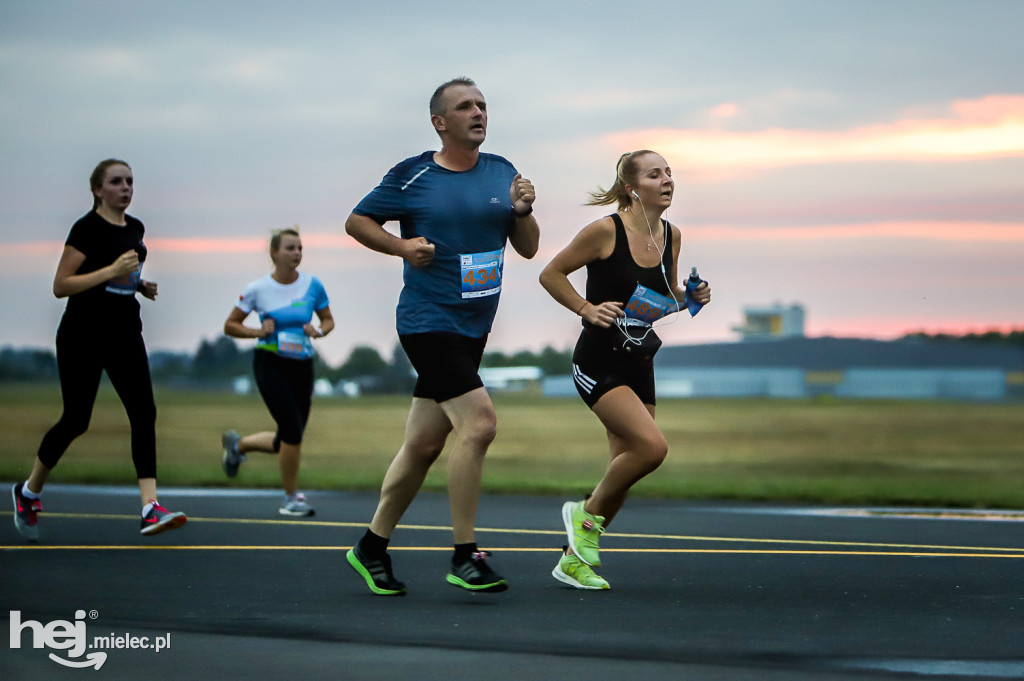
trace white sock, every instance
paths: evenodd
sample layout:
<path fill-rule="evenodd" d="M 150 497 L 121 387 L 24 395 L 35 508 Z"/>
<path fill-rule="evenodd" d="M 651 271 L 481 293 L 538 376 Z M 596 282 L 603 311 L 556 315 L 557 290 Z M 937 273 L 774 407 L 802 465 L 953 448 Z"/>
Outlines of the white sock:
<path fill-rule="evenodd" d="M 142 517 L 146 517 L 156 504 L 156 501 L 150 501 L 143 507 L 142 512 Z"/>
<path fill-rule="evenodd" d="M 26 497 L 33 500 L 37 500 L 40 498 L 40 494 L 31 492 L 28 486 L 28 480 L 22 485 L 21 494 Z"/>

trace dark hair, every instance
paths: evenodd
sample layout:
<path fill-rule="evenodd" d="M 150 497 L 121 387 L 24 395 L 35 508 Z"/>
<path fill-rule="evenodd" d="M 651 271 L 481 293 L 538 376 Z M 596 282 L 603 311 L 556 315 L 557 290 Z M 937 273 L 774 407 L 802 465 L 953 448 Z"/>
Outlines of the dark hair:
<path fill-rule="evenodd" d="M 644 156 L 655 152 L 647 149 L 624 153 L 617 162 L 615 183 L 607 190 L 599 189 L 589 193 L 591 199 L 584 205 L 610 205 L 617 202 L 619 211 L 632 204 L 630 193 L 626 188 L 627 184 L 636 186 L 638 176 L 638 160 Z"/>
<path fill-rule="evenodd" d="M 102 187 L 107 171 L 111 166 L 118 165 L 123 165 L 131 170 L 130 166 L 125 162 L 118 159 L 110 158 L 100 162 L 94 169 L 90 177 L 90 189 L 93 196 L 93 210 L 99 206 L 100 200 L 94 192 Z"/>
<path fill-rule="evenodd" d="M 295 227 L 282 229 L 273 231 L 270 243 L 270 253 L 272 258 L 275 251 L 279 250 L 283 236 L 288 235 L 300 237 L 297 224 Z"/>
<path fill-rule="evenodd" d="M 429 106 L 430 115 L 443 115 L 445 111 L 442 106 L 443 95 L 448 88 L 455 86 L 461 86 L 476 87 L 476 83 L 471 79 L 467 77 L 457 77 L 437 87 L 430 99 Z"/>

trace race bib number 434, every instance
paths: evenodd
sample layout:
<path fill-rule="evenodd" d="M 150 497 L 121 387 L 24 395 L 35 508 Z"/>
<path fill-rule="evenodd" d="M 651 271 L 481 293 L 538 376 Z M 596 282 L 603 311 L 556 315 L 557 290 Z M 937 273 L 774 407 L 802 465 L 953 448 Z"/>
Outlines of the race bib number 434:
<path fill-rule="evenodd" d="M 638 284 L 631 298 L 626 306 L 625 313 L 628 320 L 637 320 L 645 325 L 649 325 L 661 318 L 676 311 L 678 306 L 674 299 L 667 297 Z"/>
<path fill-rule="evenodd" d="M 461 294 L 463 299 L 479 298 L 500 293 L 503 268 L 503 248 L 495 251 L 470 254 L 460 254 L 461 276 Z"/>

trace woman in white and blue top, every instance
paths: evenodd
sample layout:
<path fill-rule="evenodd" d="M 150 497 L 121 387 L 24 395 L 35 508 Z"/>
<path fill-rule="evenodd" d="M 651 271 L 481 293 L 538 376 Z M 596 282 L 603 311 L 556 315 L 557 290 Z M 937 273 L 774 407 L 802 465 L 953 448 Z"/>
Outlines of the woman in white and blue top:
<path fill-rule="evenodd" d="M 304 495 L 297 490 L 302 437 L 309 415 L 313 390 L 313 339 L 326 336 L 335 326 L 325 289 L 316 277 L 297 271 L 302 258 L 302 245 L 297 229 L 286 229 L 274 233 L 270 243 L 270 254 L 275 268 L 271 274 L 248 284 L 224 324 L 224 333 L 235 338 L 257 339 L 254 361 L 254 375 L 260 393 L 277 425 L 277 432 L 264 431 L 241 437 L 233 430 L 226 431 L 222 438 L 224 471 L 230 477 L 234 478 L 248 451 L 277 453 L 286 497 L 280 509 L 281 515 L 310 516 L 314 514 Z M 244 321 L 253 312 L 258 314 L 261 325 L 258 329 L 245 326 Z M 314 313 L 319 321 L 319 328 L 313 324 Z"/>

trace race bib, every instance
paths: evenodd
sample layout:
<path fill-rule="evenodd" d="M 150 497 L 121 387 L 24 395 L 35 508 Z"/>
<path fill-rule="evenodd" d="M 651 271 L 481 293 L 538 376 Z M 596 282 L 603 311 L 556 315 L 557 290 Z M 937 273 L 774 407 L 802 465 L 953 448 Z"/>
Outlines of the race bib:
<path fill-rule="evenodd" d="M 277 333 L 277 341 L 278 339 L 277 351 L 280 356 L 296 359 L 307 359 L 313 357 L 313 351 L 312 344 L 308 336 L 301 329 L 297 330 L 290 329 L 288 330 L 282 330 Z"/>
<path fill-rule="evenodd" d="M 141 278 L 142 263 L 137 270 L 121 277 L 108 280 L 106 290 L 108 292 L 120 295 L 133 295 L 137 292 L 137 288 Z"/>
<path fill-rule="evenodd" d="M 677 311 L 677 304 L 674 299 L 660 294 L 643 286 L 638 284 L 625 309 L 627 324 L 648 326 L 657 320 L 669 314 Z"/>
<path fill-rule="evenodd" d="M 500 293 L 503 268 L 503 248 L 495 251 L 471 254 L 460 254 L 461 274 L 461 294 L 463 299 L 479 298 Z"/>

